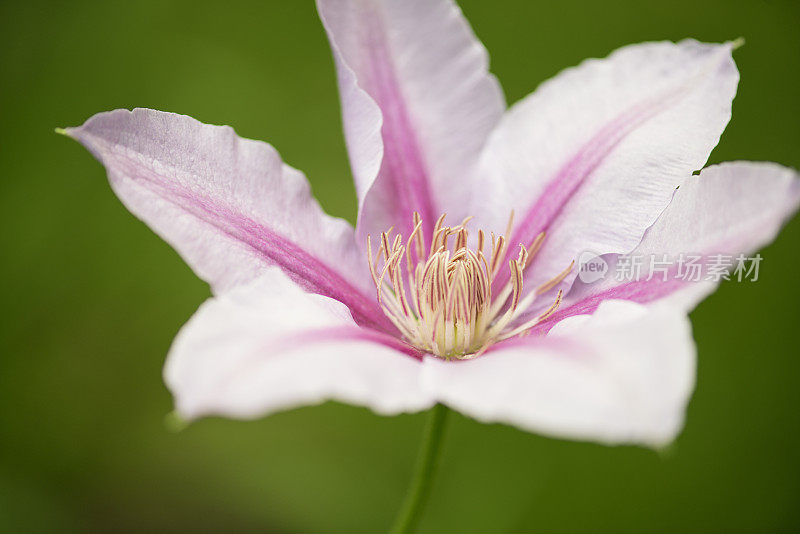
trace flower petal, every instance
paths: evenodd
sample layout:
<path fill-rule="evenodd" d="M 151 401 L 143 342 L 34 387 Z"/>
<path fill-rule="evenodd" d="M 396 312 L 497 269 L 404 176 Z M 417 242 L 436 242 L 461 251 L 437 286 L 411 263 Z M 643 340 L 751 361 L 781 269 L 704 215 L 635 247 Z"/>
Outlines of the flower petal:
<path fill-rule="evenodd" d="M 371 293 L 365 261 L 355 243 L 353 229 L 346 221 L 327 216 L 311 195 L 309 186 L 302 173 L 284 164 L 274 148 L 265 143 L 239 138 L 230 127 L 206 125 L 186 116 L 145 109 L 111 111 L 95 115 L 80 127 L 67 129 L 65 133 L 81 142 L 106 167 L 112 188 L 127 207 L 177 250 L 192 268 L 218 292 L 254 279 L 270 265 L 278 265 L 296 282 L 307 290 L 334 298 L 348 305 L 359 322 L 389 328 Z"/>
<path fill-rule="evenodd" d="M 626 301 L 606 301 L 592 317 L 572 317 L 546 338 L 517 338 L 499 345 L 478 359 L 459 362 L 446 362 L 432 359 L 426 360 L 426 381 L 438 400 L 482 422 L 505 422 L 526 430 L 566 438 L 591 440 L 607 443 L 636 443 L 657 446 L 671 442 L 682 427 L 685 408 L 694 385 L 695 351 L 688 320 L 683 313 L 664 305 L 651 309 Z"/>
<path fill-rule="evenodd" d="M 450 0 L 318 0 L 318 10 L 328 34 L 337 66 L 345 132 L 360 206 L 358 233 L 361 238 L 387 230 L 391 226 L 408 235 L 412 211 L 419 211 L 429 228 L 443 210 L 460 206 L 465 191 L 461 185 L 464 176 L 471 172 L 488 134 L 498 121 L 505 107 L 502 92 L 495 78 L 488 73 L 488 56 L 456 5 Z"/>
<path fill-rule="evenodd" d="M 531 268 L 530 287 L 534 287 L 560 273 L 585 249 L 600 254 L 629 252 L 639 243 L 644 233 L 670 201 L 674 188 L 703 166 L 729 120 L 739 75 L 731 56 L 732 44 L 716 45 L 687 40 L 676 44 L 664 42 L 633 45 L 617 50 L 604 60 L 589 60 L 544 83 L 531 95 L 511 108 L 490 138 L 481 161 L 483 183 L 491 186 L 490 204 L 483 195 L 476 196 L 474 209 L 480 225 L 501 232 L 512 208 L 516 214 L 516 227 L 510 242 L 528 244 L 542 231 L 548 234 Z M 574 271 L 564 282 L 568 285 L 574 277 Z"/>
<path fill-rule="evenodd" d="M 679 278 L 674 270 L 665 275 L 660 272 L 651 276 L 649 258 L 662 259 L 665 254 L 668 262 L 676 262 L 681 254 L 699 256 L 707 260 L 717 255 L 736 257 L 740 254 L 752 254 L 775 239 L 782 225 L 796 213 L 800 204 L 800 178 L 796 171 L 773 163 L 753 162 L 731 162 L 708 167 L 685 182 L 675 193 L 672 201 L 630 256 L 644 258 L 641 275 L 630 281 L 619 282 L 614 274 L 617 258 L 608 256 L 609 270 L 605 278 L 593 283 L 586 283 L 576 280 L 561 309 L 536 330 L 542 333 L 568 315 L 591 313 L 605 299 L 624 299 L 645 303 L 665 298 L 689 311 L 717 287 L 718 282 L 705 280 L 694 281 Z"/>
<path fill-rule="evenodd" d="M 382 415 L 421 410 L 432 405 L 432 400 L 420 387 L 421 362 L 419 356 L 409 353 L 408 347 L 390 336 L 356 326 L 345 307 L 332 299 L 304 292 L 279 271 L 272 269 L 250 284 L 239 286 L 220 296 L 208 300 L 182 329 L 172 346 L 165 369 L 165 379 L 176 400 L 177 412 L 188 419 L 209 415 L 221 415 L 243 418 L 251 418 L 298 406 L 335 400 L 369 407 Z"/>

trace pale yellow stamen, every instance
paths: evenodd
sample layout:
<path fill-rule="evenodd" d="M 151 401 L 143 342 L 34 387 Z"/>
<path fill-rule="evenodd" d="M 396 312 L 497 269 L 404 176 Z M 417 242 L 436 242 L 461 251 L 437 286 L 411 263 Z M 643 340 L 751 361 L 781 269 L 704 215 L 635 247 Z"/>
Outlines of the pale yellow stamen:
<path fill-rule="evenodd" d="M 468 216 L 456 227 L 445 226 L 445 214 L 436 221 L 427 255 L 420 214 L 414 213 L 412 231 L 405 243 L 399 234 L 390 239 L 392 229 L 382 233 L 378 252 L 374 256 L 370 237 L 367 242 L 370 273 L 377 290 L 377 298 L 384 312 L 409 343 L 422 350 L 444 358 L 471 358 L 481 354 L 494 343 L 514 336 L 527 334 L 532 328 L 554 313 L 561 301 L 561 290 L 553 303 L 545 312 L 522 324 L 514 324 L 532 306 L 537 297 L 558 285 L 572 270 L 572 263 L 566 270 L 523 297 L 523 276 L 546 236 L 542 232 L 527 247 L 520 243 L 518 257 L 507 262 L 510 276 L 508 281 L 494 296 L 492 285 L 504 263 L 508 248 L 505 237 L 491 233 L 491 246 L 488 259 L 484 253 L 485 235 L 482 229 L 478 231 L 477 247 L 469 249 Z M 512 212 L 506 233 L 510 233 L 513 221 Z"/>

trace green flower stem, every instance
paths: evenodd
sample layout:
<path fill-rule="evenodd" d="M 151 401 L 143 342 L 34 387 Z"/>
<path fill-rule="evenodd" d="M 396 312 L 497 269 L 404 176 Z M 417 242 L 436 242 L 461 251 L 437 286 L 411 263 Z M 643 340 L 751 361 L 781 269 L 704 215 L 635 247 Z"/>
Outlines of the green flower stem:
<path fill-rule="evenodd" d="M 436 470 L 445 423 L 449 409 L 442 404 L 437 404 L 431 409 L 428 421 L 424 432 L 423 439 L 413 478 L 404 502 L 391 529 L 389 534 L 409 534 L 414 532 L 420 519 L 431 488 L 434 474 Z"/>

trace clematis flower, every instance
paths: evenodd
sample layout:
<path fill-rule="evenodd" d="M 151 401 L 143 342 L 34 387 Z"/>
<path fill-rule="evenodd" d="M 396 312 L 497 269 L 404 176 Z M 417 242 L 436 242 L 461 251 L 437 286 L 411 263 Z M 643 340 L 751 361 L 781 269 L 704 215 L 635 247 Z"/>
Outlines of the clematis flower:
<path fill-rule="evenodd" d="M 169 353 L 164 374 L 180 415 L 188 419 L 212 414 L 246 418 L 331 399 L 366 406 L 381 414 L 417 411 L 442 403 L 484 422 L 502 422 L 549 435 L 614 443 L 665 444 L 679 432 L 694 382 L 695 350 L 687 314 L 717 283 L 646 276 L 623 282 L 608 278 L 592 284 L 576 279 L 578 257 L 587 250 L 613 264 L 621 255 L 698 253 L 702 255 L 752 253 L 772 240 L 800 203 L 797 173 L 772 163 L 727 163 L 702 169 L 729 120 L 739 77 L 732 55 L 735 43 L 659 42 L 631 45 L 564 71 L 507 110 L 497 80 L 488 71 L 488 56 L 457 7 L 449 0 L 318 0 L 318 7 L 337 67 L 345 136 L 358 197 L 357 226 L 326 215 L 312 196 L 304 174 L 284 163 L 271 145 L 238 137 L 230 127 L 205 125 L 189 117 L 145 109 L 103 112 L 65 133 L 82 143 L 106 167 L 112 188 L 128 208 L 171 244 L 215 293 L 180 331 Z"/>

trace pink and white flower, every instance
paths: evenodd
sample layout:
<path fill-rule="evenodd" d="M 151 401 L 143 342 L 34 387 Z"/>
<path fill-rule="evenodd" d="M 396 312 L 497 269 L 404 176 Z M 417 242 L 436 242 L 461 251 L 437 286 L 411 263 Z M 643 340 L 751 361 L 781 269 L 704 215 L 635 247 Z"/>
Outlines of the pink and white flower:
<path fill-rule="evenodd" d="M 338 71 L 345 134 L 358 196 L 358 226 L 327 216 L 313 198 L 304 174 L 285 164 L 271 145 L 238 137 L 231 128 L 203 124 L 189 117 L 145 109 L 104 112 L 65 132 L 83 144 L 105 165 L 112 187 L 124 204 L 179 252 L 215 293 L 180 331 L 169 354 L 164 375 L 183 418 L 214 414 L 246 418 L 331 399 L 370 407 L 381 415 L 421 410 L 440 402 L 482 421 L 499 421 L 551 435 L 613 443 L 664 444 L 678 433 L 694 383 L 695 353 L 687 312 L 717 284 L 655 278 L 588 284 L 576 279 L 575 260 L 587 249 L 609 259 L 627 253 L 752 253 L 771 240 L 800 204 L 800 185 L 795 172 L 771 163 L 726 163 L 701 170 L 729 120 L 739 76 L 732 57 L 733 43 L 707 44 L 691 40 L 632 45 L 564 71 L 507 110 L 500 86 L 488 70 L 487 53 L 451 0 L 317 0 Z"/>

